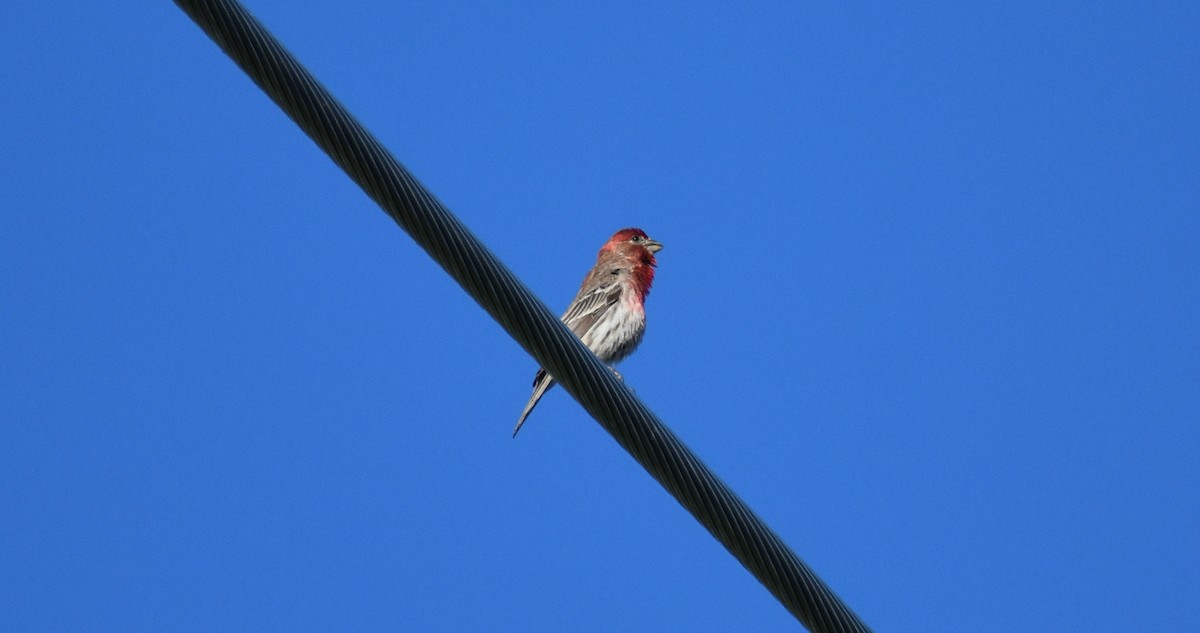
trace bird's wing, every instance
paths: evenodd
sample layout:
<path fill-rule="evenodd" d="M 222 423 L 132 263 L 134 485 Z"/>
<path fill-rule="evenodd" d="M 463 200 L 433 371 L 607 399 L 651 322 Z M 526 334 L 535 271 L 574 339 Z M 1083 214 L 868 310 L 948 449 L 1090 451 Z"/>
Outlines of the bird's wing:
<path fill-rule="evenodd" d="M 623 290 L 619 267 L 595 271 L 583 285 L 580 292 L 560 319 L 581 339 L 586 340 L 586 335 L 603 315 L 611 310 L 620 302 Z"/>

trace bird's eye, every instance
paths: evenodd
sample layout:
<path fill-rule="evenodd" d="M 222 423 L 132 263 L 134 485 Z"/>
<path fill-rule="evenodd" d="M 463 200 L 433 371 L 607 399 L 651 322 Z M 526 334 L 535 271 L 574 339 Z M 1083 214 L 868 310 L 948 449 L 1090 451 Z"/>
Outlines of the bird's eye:
<path fill-rule="evenodd" d="M 636 235 L 632 237 L 632 241 L 635 242 L 640 242 L 642 238 L 639 236 Z"/>

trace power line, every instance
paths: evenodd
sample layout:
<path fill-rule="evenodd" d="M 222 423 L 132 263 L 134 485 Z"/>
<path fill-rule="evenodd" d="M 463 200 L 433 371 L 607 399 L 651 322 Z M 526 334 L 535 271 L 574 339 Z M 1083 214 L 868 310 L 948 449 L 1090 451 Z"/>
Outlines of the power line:
<path fill-rule="evenodd" d="M 643 404 L 477 239 L 318 83 L 248 11 L 234 0 L 175 0 L 178 4 L 246 73 L 307 134 L 449 274 L 612 435 L 614 439 L 750 571 L 805 626 L 815 632 L 866 632 L 870 631 L 806 565 Z"/>

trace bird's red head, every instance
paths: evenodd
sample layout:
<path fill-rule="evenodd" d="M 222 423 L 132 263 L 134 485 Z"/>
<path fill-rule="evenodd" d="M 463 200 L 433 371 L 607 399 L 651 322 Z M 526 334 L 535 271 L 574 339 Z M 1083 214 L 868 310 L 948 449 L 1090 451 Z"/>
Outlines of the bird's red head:
<path fill-rule="evenodd" d="M 607 241 L 600 251 L 600 255 L 611 252 L 617 252 L 648 266 L 656 266 L 655 254 L 663 248 L 661 243 L 649 237 L 642 229 L 632 227 L 619 230 Z"/>
<path fill-rule="evenodd" d="M 654 277 L 654 268 L 657 264 L 654 254 L 663 248 L 662 244 L 651 238 L 640 228 L 626 228 L 615 233 L 600 250 L 598 257 L 598 263 L 603 260 L 615 258 L 632 264 L 630 270 L 639 306 L 644 301 L 650 290 Z"/>

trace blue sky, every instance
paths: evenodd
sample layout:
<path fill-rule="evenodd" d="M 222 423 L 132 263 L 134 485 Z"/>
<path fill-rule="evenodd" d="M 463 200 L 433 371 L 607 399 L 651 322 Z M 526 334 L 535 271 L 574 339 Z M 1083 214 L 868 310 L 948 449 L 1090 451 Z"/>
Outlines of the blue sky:
<path fill-rule="evenodd" d="M 621 367 L 627 383 L 877 631 L 1194 630 L 1200 627 L 1200 427 L 1200 73 L 1200 7 L 1194 3 L 928 3 L 919 7 L 833 4 L 531 3 L 518 8 L 448 3 L 291 3 L 260 0 L 247 6 L 449 207 L 555 311 L 565 308 L 606 236 L 637 224 L 664 243 L 643 348 Z M 544 398 L 516 441 L 509 436 L 537 365 L 330 162 L 172 3 L 94 6 L 7 3 L 1 10 L 0 211 L 0 628 L 7 631 L 420 630 L 795 630 L 791 616 L 559 389 Z"/>

